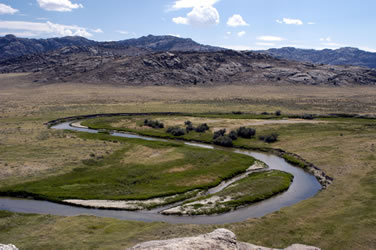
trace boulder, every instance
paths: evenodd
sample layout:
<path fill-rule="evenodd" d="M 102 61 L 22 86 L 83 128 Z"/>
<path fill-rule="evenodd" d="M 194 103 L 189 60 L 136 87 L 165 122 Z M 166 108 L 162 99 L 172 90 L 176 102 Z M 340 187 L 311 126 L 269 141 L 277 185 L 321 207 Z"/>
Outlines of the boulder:
<path fill-rule="evenodd" d="M 11 244 L 5 245 L 0 243 L 0 250 L 17 250 L 19 249 L 15 246 Z"/>
<path fill-rule="evenodd" d="M 138 244 L 130 249 L 133 250 L 179 250 L 192 250 L 201 249 L 212 250 L 216 249 L 229 250 L 279 250 L 255 245 L 248 243 L 241 242 L 237 241 L 236 236 L 234 233 L 226 229 L 217 229 L 210 233 L 197 236 L 193 237 L 175 238 L 175 239 L 151 241 Z M 319 248 L 300 244 L 294 244 L 284 249 L 287 250 L 320 250 Z"/>

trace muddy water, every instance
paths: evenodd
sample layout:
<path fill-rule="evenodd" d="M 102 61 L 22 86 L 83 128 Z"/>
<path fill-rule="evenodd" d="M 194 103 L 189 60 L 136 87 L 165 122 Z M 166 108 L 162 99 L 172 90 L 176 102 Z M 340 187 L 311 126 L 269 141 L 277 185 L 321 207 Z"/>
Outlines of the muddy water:
<path fill-rule="evenodd" d="M 6 210 L 14 212 L 61 215 L 63 216 L 90 215 L 128 220 L 147 221 L 145 222 L 161 221 L 171 223 L 213 224 L 219 224 L 237 222 L 243 221 L 249 218 L 255 218 L 260 217 L 314 196 L 321 188 L 321 186 L 314 176 L 286 162 L 283 158 L 270 154 L 261 153 L 244 150 L 233 150 L 238 153 L 249 155 L 267 164 L 270 169 L 275 169 L 284 171 L 294 175 L 294 179 L 289 189 L 282 193 L 264 201 L 258 202 L 254 204 L 225 214 L 205 216 L 169 216 L 158 213 L 161 209 L 146 211 L 126 211 L 84 208 L 65 205 L 50 202 L 24 199 L 6 198 L 0 198 L 0 210 Z M 70 121 L 51 127 L 55 129 L 66 129 L 92 133 L 97 133 L 97 131 L 91 129 L 74 127 L 70 126 Z M 143 139 L 145 140 L 166 141 L 162 139 L 154 138 L 127 133 L 121 133 L 117 132 L 111 134 L 114 136 Z M 233 178 L 226 183 L 221 183 L 221 186 L 211 189 L 211 193 L 218 192 L 233 182 Z M 215 149 L 213 146 L 196 143 L 185 143 L 191 146 Z"/>

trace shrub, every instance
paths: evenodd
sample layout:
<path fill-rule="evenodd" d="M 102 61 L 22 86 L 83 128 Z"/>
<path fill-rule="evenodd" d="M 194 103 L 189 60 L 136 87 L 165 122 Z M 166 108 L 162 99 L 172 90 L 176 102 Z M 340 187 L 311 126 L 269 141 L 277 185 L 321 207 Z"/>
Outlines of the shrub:
<path fill-rule="evenodd" d="M 167 133 L 169 133 L 175 136 L 181 136 L 185 134 L 185 133 L 184 129 L 183 129 L 179 127 L 170 127 L 167 129 Z"/>
<path fill-rule="evenodd" d="M 233 140 L 237 140 L 238 137 L 238 133 L 236 131 L 232 130 L 232 132 L 231 130 L 228 136 Z"/>
<path fill-rule="evenodd" d="M 144 125 L 147 126 L 154 128 L 164 128 L 164 124 L 159 121 L 155 120 L 156 121 L 152 120 L 145 119 L 144 121 Z"/>
<path fill-rule="evenodd" d="M 276 142 L 278 140 L 278 136 L 280 136 L 276 133 L 274 133 L 267 135 L 263 136 L 259 136 L 259 139 L 265 141 L 263 142 L 271 143 Z"/>
<path fill-rule="evenodd" d="M 194 130 L 195 128 L 193 126 L 192 122 L 188 120 L 183 123 L 186 125 L 186 132 L 189 133 L 189 132 Z"/>
<path fill-rule="evenodd" d="M 232 139 L 228 136 L 220 136 L 215 139 L 214 140 L 213 142 L 214 144 L 226 147 L 232 147 L 233 145 Z"/>
<path fill-rule="evenodd" d="M 207 124 L 205 122 L 204 124 L 200 124 L 195 130 L 197 132 L 202 133 L 208 130 L 209 130 L 209 128 Z"/>
<path fill-rule="evenodd" d="M 275 113 L 276 116 L 281 116 L 282 112 L 279 110 L 278 109 Z"/>
<path fill-rule="evenodd" d="M 192 122 L 188 120 L 183 123 L 187 126 L 192 126 Z"/>
<path fill-rule="evenodd" d="M 186 127 L 186 132 L 189 133 L 189 132 L 194 130 L 195 129 L 192 125 L 192 124 L 188 125 Z"/>
<path fill-rule="evenodd" d="M 314 119 L 314 116 L 311 114 L 304 114 L 300 117 L 303 119 L 307 119 L 310 120 Z"/>
<path fill-rule="evenodd" d="M 215 139 L 221 136 L 224 136 L 226 132 L 226 129 L 221 129 L 219 130 L 215 132 L 214 131 L 213 138 L 214 139 Z"/>
<path fill-rule="evenodd" d="M 256 130 L 251 128 L 241 127 L 239 127 L 236 132 L 238 137 L 250 139 L 251 138 L 256 135 Z"/>

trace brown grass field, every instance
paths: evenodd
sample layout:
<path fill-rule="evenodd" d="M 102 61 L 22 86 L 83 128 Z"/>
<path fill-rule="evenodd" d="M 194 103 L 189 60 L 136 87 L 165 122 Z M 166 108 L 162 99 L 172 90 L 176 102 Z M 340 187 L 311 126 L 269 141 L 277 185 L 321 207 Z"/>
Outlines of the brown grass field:
<path fill-rule="evenodd" d="M 219 227 L 225 227 L 235 232 L 239 240 L 270 247 L 285 247 L 293 243 L 300 243 L 318 246 L 324 249 L 376 249 L 376 120 L 338 119 L 338 121 L 309 124 L 268 124 L 264 127 L 280 131 L 280 140 L 271 146 L 298 154 L 324 170 L 334 181 L 332 185 L 312 198 L 263 217 L 242 222 L 223 225 L 174 225 L 162 223 L 145 223 L 87 216 L 65 217 L 60 216 L 19 214 L 0 211 L 0 243 L 13 243 L 21 249 L 116 249 L 130 247 L 143 241 L 195 235 L 207 232 Z M 220 86 L 203 88 L 193 87 L 182 88 L 166 87 L 116 87 L 69 83 L 40 86 L 27 82 L 27 76 L 11 75 L 0 75 L 0 187 L 70 171 L 76 162 L 90 158 L 91 153 L 98 156 L 112 153 L 120 147 L 118 143 L 79 139 L 72 133 L 50 130 L 42 124 L 50 120 L 68 116 L 99 113 L 173 111 L 188 112 L 230 112 L 234 111 L 253 112 L 272 112 L 279 110 L 286 114 L 305 114 L 350 113 L 376 115 L 376 87 L 267 86 Z"/>

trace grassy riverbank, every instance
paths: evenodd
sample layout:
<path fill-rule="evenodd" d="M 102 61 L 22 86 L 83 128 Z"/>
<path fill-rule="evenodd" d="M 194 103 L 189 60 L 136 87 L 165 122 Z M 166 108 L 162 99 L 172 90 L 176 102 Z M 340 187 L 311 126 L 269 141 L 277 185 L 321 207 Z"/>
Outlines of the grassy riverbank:
<path fill-rule="evenodd" d="M 117 142 L 122 143 L 122 148 L 109 155 L 94 156 L 85 160 L 67 173 L 20 184 L 13 186 L 0 188 L 0 193 L 15 196 L 32 196 L 36 198 L 60 201 L 66 199 L 89 199 L 122 200 L 147 199 L 185 193 L 185 192 L 196 189 L 206 189 L 217 185 L 222 181 L 245 171 L 255 160 L 251 157 L 224 151 L 197 148 L 180 143 L 148 141 L 137 139 L 116 138 L 103 134 L 95 134 L 77 133 L 80 138 Z"/>
<path fill-rule="evenodd" d="M 279 141 L 270 146 L 298 154 L 321 168 L 330 176 L 334 177 L 334 182 L 329 188 L 319 193 L 314 197 L 260 218 L 224 225 L 178 225 L 162 223 L 150 223 L 127 221 L 89 216 L 77 216 L 71 217 L 0 212 L 0 243 L 14 243 L 20 249 L 123 249 L 144 241 L 196 235 L 209 232 L 218 227 L 225 227 L 235 232 L 239 240 L 270 247 L 282 248 L 294 243 L 303 243 L 327 249 L 376 249 L 376 156 L 376 128 L 374 120 L 351 119 L 330 119 L 326 124 L 270 124 L 257 127 L 257 131 L 261 133 L 263 128 L 277 131 L 280 135 Z M 91 159 L 91 155 L 111 155 L 122 148 L 122 144 L 113 142 L 80 138 L 75 134 L 47 129 L 42 123 L 62 117 L 97 113 L 175 111 L 200 113 L 205 112 L 230 112 L 234 111 L 257 112 L 282 110 L 282 113 L 349 113 L 376 114 L 376 87 L 264 86 L 223 86 L 206 88 L 136 87 L 121 88 L 73 83 L 39 86 L 1 75 L 0 83 L 0 187 L 8 186 L 68 173 L 84 160 Z"/>
<path fill-rule="evenodd" d="M 190 215 L 217 214 L 228 212 L 242 206 L 248 205 L 255 202 L 267 199 L 274 195 L 282 192 L 288 189 L 293 179 L 293 175 L 277 170 L 249 174 L 246 178 L 240 180 L 232 184 L 223 190 L 215 194 L 203 196 L 197 199 L 187 202 L 180 206 L 163 212 L 166 214 Z"/>

